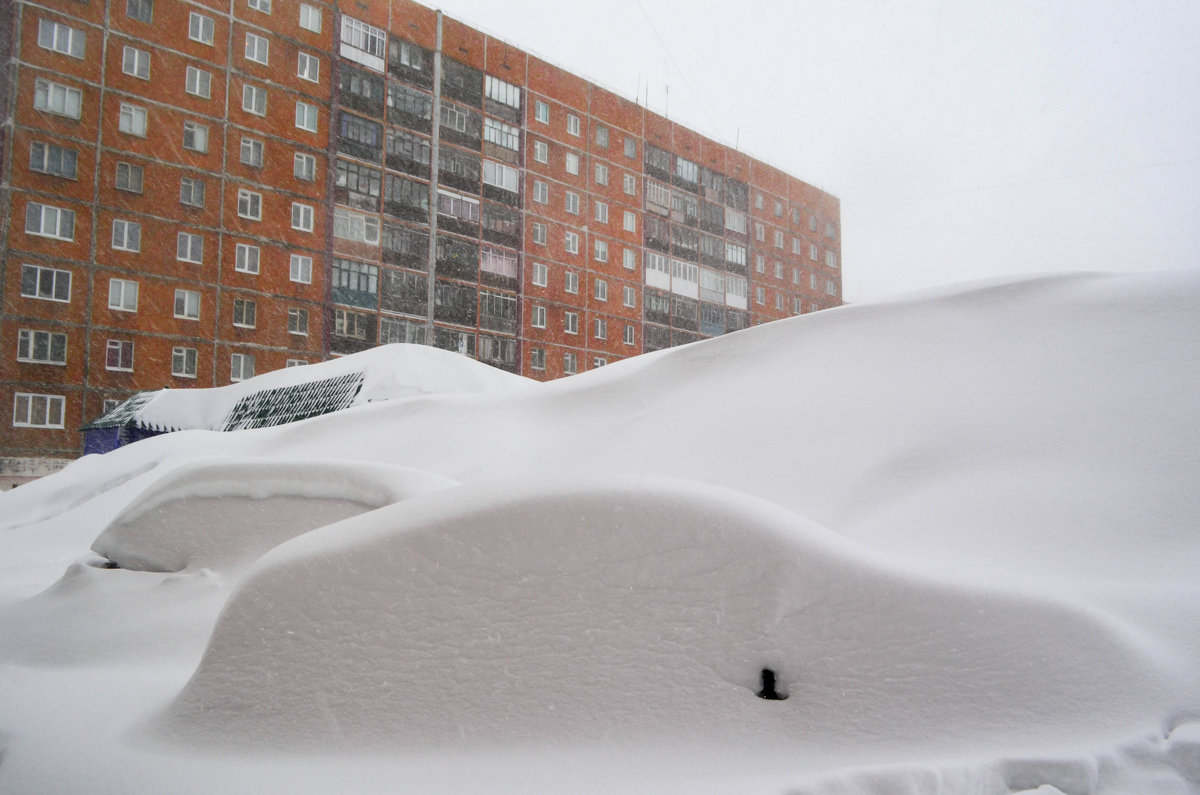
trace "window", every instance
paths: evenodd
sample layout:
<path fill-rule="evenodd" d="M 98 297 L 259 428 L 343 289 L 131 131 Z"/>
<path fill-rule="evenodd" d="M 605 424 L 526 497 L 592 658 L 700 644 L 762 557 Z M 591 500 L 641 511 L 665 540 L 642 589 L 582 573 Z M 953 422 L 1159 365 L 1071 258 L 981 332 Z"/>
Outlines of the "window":
<path fill-rule="evenodd" d="M 64 428 L 64 411 L 65 397 L 45 394 L 15 393 L 14 400 L 13 427 Z"/>
<path fill-rule="evenodd" d="M 46 19 L 39 19 L 38 43 L 40 47 L 77 58 L 83 58 L 85 49 L 85 33 L 63 24 Z"/>
<path fill-rule="evenodd" d="M 813 273 L 809 273 L 810 277 L 809 282 L 810 289 L 815 290 L 817 289 L 817 276 Z"/>
<path fill-rule="evenodd" d="M 264 152 L 264 143 L 263 141 L 244 136 L 240 140 L 240 162 L 245 165 L 257 168 L 263 166 Z"/>
<path fill-rule="evenodd" d="M 835 296 L 838 294 L 837 286 L 834 280 L 831 279 L 826 281 L 826 292 L 828 295 Z"/>
<path fill-rule="evenodd" d="M 533 146 L 534 157 L 535 161 L 542 163 L 548 163 L 549 155 L 548 143 L 541 141 L 536 141 L 535 139 Z"/>
<path fill-rule="evenodd" d="M 247 31 L 245 38 L 244 54 L 246 59 L 252 61 L 265 65 L 269 65 L 269 41 L 264 37 Z"/>
<path fill-rule="evenodd" d="M 579 155 L 572 152 L 567 152 L 565 155 L 565 168 L 568 173 L 574 175 L 579 175 L 580 164 Z"/>
<path fill-rule="evenodd" d="M 566 333 L 573 334 L 578 334 L 578 313 L 568 311 L 564 313 L 564 329 Z"/>
<path fill-rule="evenodd" d="M 577 371 L 577 353 L 564 353 L 563 362 L 563 370 L 565 375 L 575 374 Z"/>
<path fill-rule="evenodd" d="M 726 242 L 725 258 L 727 262 L 740 266 L 744 268 L 746 264 L 746 251 L 745 247 L 732 243 Z"/>
<path fill-rule="evenodd" d="M 248 84 L 243 86 L 242 110 L 257 116 L 266 116 L 267 96 L 266 90 L 260 87 Z"/>
<path fill-rule="evenodd" d="M 637 228 L 636 219 L 636 214 L 632 211 L 626 210 L 623 214 L 623 230 L 630 232 L 636 232 Z"/>
<path fill-rule="evenodd" d="M 741 212 L 727 208 L 725 223 L 727 229 L 741 234 L 745 234 L 747 230 L 747 219 L 745 214 Z"/>
<path fill-rule="evenodd" d="M 316 162 L 316 158 L 311 155 L 300 153 L 294 154 L 294 176 L 298 179 L 306 181 L 315 181 Z"/>
<path fill-rule="evenodd" d="M 255 373 L 255 364 L 253 355 L 235 353 L 231 355 L 231 381 L 238 382 L 254 377 Z"/>
<path fill-rule="evenodd" d="M 755 239 L 761 242 L 765 240 L 765 226 L 761 223 L 755 222 Z"/>
<path fill-rule="evenodd" d="M 139 223 L 116 218 L 112 225 L 111 244 L 113 249 L 135 252 L 140 251 L 141 230 Z"/>
<path fill-rule="evenodd" d="M 34 202 L 29 202 L 26 207 L 26 222 L 25 229 L 26 233 L 38 236 L 70 241 L 74 236 L 75 212 L 66 209 Z"/>
<path fill-rule="evenodd" d="M 578 234 L 573 232 L 568 231 L 564 233 L 564 247 L 567 252 L 571 254 L 578 254 L 580 238 Z"/>
<path fill-rule="evenodd" d="M 520 88 L 487 74 L 485 78 L 485 95 L 490 99 L 516 109 L 520 109 L 521 99 Z"/>
<path fill-rule="evenodd" d="M 607 338 L 607 321 L 603 318 L 596 318 L 594 324 L 594 338 L 603 340 Z"/>
<path fill-rule="evenodd" d="M 183 319 L 198 320 L 200 308 L 200 292 L 192 290 L 177 288 L 174 295 L 174 317 Z"/>
<path fill-rule="evenodd" d="M 247 4 L 249 8 L 268 14 L 271 14 L 271 0 L 247 0 Z"/>
<path fill-rule="evenodd" d="M 298 359 L 292 359 L 288 358 L 285 365 L 288 368 L 302 366 L 308 365 L 308 360 Z M 387 322 L 385 318 L 385 323 Z"/>
<path fill-rule="evenodd" d="M 320 33 L 322 26 L 322 16 L 321 9 L 315 6 L 305 3 L 301 3 L 299 9 L 299 23 L 300 27 L 311 32 Z"/>
<path fill-rule="evenodd" d="M 106 370 L 131 372 L 133 369 L 134 341 L 108 339 L 106 346 Z"/>
<path fill-rule="evenodd" d="M 567 293 L 576 294 L 578 293 L 579 278 L 578 272 L 566 271 L 564 275 L 564 288 Z"/>
<path fill-rule="evenodd" d="M 608 206 L 605 202 L 596 200 L 594 203 L 594 216 L 596 221 L 600 223 L 608 223 Z"/>
<path fill-rule="evenodd" d="M 572 214 L 579 214 L 580 202 L 579 195 L 571 191 L 565 191 L 565 211 Z"/>
<path fill-rule="evenodd" d="M 547 320 L 547 314 L 545 306 L 533 305 L 531 309 L 531 325 L 535 328 L 546 328 Z"/>
<path fill-rule="evenodd" d="M 567 130 L 570 135 L 579 136 L 581 132 L 580 118 L 574 114 L 568 113 L 567 116 Z"/>
<path fill-rule="evenodd" d="M 538 370 L 545 370 L 545 348 L 533 348 L 531 351 L 531 369 Z"/>
<path fill-rule="evenodd" d="M 632 286 L 623 286 L 623 305 L 626 307 L 632 308 L 636 307 L 636 289 Z"/>
<path fill-rule="evenodd" d="M 764 203 L 764 198 L 762 193 L 756 193 L 755 198 L 755 209 L 763 209 Z"/>
<path fill-rule="evenodd" d="M 355 338 L 364 340 L 368 338 L 368 317 L 360 313 L 338 308 L 334 312 L 334 322 L 333 335 Z"/>
<path fill-rule="evenodd" d="M 120 105 L 118 129 L 122 132 L 141 137 L 145 137 L 147 129 L 147 111 L 142 107 L 122 102 Z"/>
<path fill-rule="evenodd" d="M 21 296 L 43 300 L 57 301 L 66 303 L 70 301 L 71 283 L 71 271 L 37 265 L 24 264 L 21 267 Z"/>
<path fill-rule="evenodd" d="M 259 247 L 250 244 L 238 243 L 235 249 L 235 270 L 239 272 L 254 274 L 260 273 L 260 259 L 261 251 Z"/>
<path fill-rule="evenodd" d="M 320 60 L 315 56 L 302 52 L 298 54 L 297 75 L 302 79 L 312 82 L 319 82 Z"/>
<path fill-rule="evenodd" d="M 314 208 L 310 205 L 297 202 L 293 202 L 291 211 L 292 219 L 292 228 L 301 231 L 308 232 L 312 232 L 314 227 Z"/>
<path fill-rule="evenodd" d="M 494 161 L 485 159 L 483 163 L 482 180 L 484 184 L 493 186 L 516 193 L 519 189 L 519 175 L 517 169 Z"/>
<path fill-rule="evenodd" d="M 779 279 L 783 279 L 783 267 L 781 263 L 777 262 L 774 265 L 774 272 L 775 278 Z"/>
<path fill-rule="evenodd" d="M 186 67 L 185 90 L 187 93 L 207 99 L 211 97 L 211 80 L 212 76 L 210 72 L 191 66 Z"/>
<path fill-rule="evenodd" d="M 632 269 L 636 268 L 636 253 L 633 249 L 627 248 L 623 250 L 623 266 L 627 269 L 633 270 Z"/>
<path fill-rule="evenodd" d="M 178 377 L 194 378 L 197 376 L 198 362 L 197 350 L 193 348 L 179 347 L 173 347 L 172 352 L 171 375 Z"/>
<path fill-rule="evenodd" d="M 837 268 L 837 257 L 836 252 L 827 249 L 825 253 L 826 257 L 826 264 L 828 267 Z"/>
<path fill-rule="evenodd" d="M 81 114 L 82 94 L 81 90 L 39 78 L 35 80 L 34 109 L 79 120 Z"/>
<path fill-rule="evenodd" d="M 783 213 L 783 205 L 781 201 L 775 200 L 773 209 L 775 217 L 782 217 Z"/>
<path fill-rule="evenodd" d="M 597 125 L 595 131 L 595 137 L 596 145 L 601 148 L 607 148 L 609 144 L 609 132 L 608 128 L 602 125 Z"/>
<path fill-rule="evenodd" d="M 760 286 L 755 288 L 755 300 L 757 304 L 765 304 L 765 289 Z"/>
<path fill-rule="evenodd" d="M 198 264 L 202 262 L 203 256 L 203 237 L 198 234 L 180 231 L 177 235 L 177 259 L 181 261 Z"/>
<path fill-rule="evenodd" d="M 452 191 L 438 188 L 437 207 L 438 213 L 472 223 L 478 223 L 480 214 L 480 206 L 479 199 Z"/>
<path fill-rule="evenodd" d="M 245 299 L 235 299 L 233 309 L 233 325 L 239 327 L 250 328 L 254 328 L 256 324 L 256 301 Z"/>
<path fill-rule="evenodd" d="M 212 46 L 214 38 L 215 26 L 213 19 L 192 11 L 189 17 L 189 39 Z"/>
<path fill-rule="evenodd" d="M 594 259 L 599 262 L 608 262 L 608 242 L 601 240 L 594 240 Z"/>
<path fill-rule="evenodd" d="M 542 263 L 534 262 L 533 268 L 532 283 L 536 286 L 547 286 L 548 282 L 548 266 Z"/>
<path fill-rule="evenodd" d="M 126 15 L 130 18 L 148 24 L 152 22 L 153 0 L 127 0 L 126 5 Z"/>
<path fill-rule="evenodd" d="M 604 279 L 596 279 L 594 283 L 594 296 L 597 301 L 607 301 L 608 296 L 607 283 Z"/>
<path fill-rule="evenodd" d="M 130 46 L 123 46 L 122 72 L 144 80 L 149 80 L 150 72 L 150 53 Z"/>
<path fill-rule="evenodd" d="M 77 179 L 77 161 L 78 155 L 76 150 L 56 145 L 35 141 L 30 144 L 30 170 L 41 173 L 72 179 Z"/>
<path fill-rule="evenodd" d="M 756 272 L 761 273 L 765 273 L 765 259 L 764 255 L 760 254 L 755 254 L 755 268 Z"/>
<path fill-rule="evenodd" d="M 318 110 L 317 106 L 312 104 L 297 100 L 295 112 L 295 127 L 311 132 L 317 132 L 318 128 Z"/>
<path fill-rule="evenodd" d="M 520 145 L 520 132 L 518 128 L 490 118 L 483 118 L 483 139 L 500 146 L 515 151 L 519 151 Z"/>
<path fill-rule="evenodd" d="M 548 124 L 550 120 L 550 109 L 548 103 L 541 100 L 535 100 L 535 120 L 541 123 Z"/>
<path fill-rule="evenodd" d="M 546 224 L 539 222 L 533 222 L 532 234 L 533 242 L 539 245 L 547 245 L 547 228 Z"/>
<path fill-rule="evenodd" d="M 375 58 L 382 59 L 385 53 L 386 33 L 381 29 L 351 17 L 344 16 L 342 20 L 342 43 L 343 55 L 366 65 L 372 66 L 375 62 L 362 60 L 363 55 Z M 359 51 L 358 53 L 346 53 L 347 48 Z"/>
<path fill-rule="evenodd" d="M 623 343 L 627 345 L 632 345 L 636 344 L 636 328 L 634 324 L 627 323 L 624 327 L 623 334 Z"/>
<path fill-rule="evenodd" d="M 637 176 L 630 174 L 623 174 L 623 186 L 624 192 L 628 195 L 635 196 L 637 193 Z"/>
<path fill-rule="evenodd" d="M 239 189 L 238 194 L 238 206 L 237 213 L 240 217 L 253 220 L 261 220 L 262 212 L 262 197 L 260 193 L 255 192 L 244 189 Z"/>
<path fill-rule="evenodd" d="M 311 283 L 312 277 L 312 267 L 313 261 L 311 256 L 296 254 L 292 254 L 290 258 L 289 276 L 290 281 L 307 284 Z"/>
<path fill-rule="evenodd" d="M 779 249 L 784 249 L 784 235 L 782 231 L 776 230 L 773 236 L 774 246 Z"/>
<path fill-rule="evenodd" d="M 20 329 L 18 336 L 18 347 L 17 360 L 25 362 L 65 365 L 66 361 L 67 335 L 63 333 L 35 330 Z"/>
<path fill-rule="evenodd" d="M 185 121 L 183 127 L 183 148 L 189 150 L 204 153 L 208 151 L 208 137 L 209 131 L 207 126 L 193 121 Z"/>
<path fill-rule="evenodd" d="M 809 259 L 813 261 L 818 261 L 818 248 L 815 243 L 809 245 Z"/>
<path fill-rule="evenodd" d="M 334 209 L 334 224 L 333 235 L 337 237 L 376 246 L 380 245 L 380 227 L 378 218 L 357 213 L 339 207 Z"/>
<path fill-rule="evenodd" d="M 627 136 L 624 140 L 624 153 L 627 158 L 636 158 L 636 140 Z"/>
<path fill-rule="evenodd" d="M 288 313 L 288 330 L 290 334 L 301 335 L 307 336 L 308 332 L 308 310 L 296 308 L 289 308 Z"/>
<path fill-rule="evenodd" d="M 534 201 L 538 203 L 545 204 L 549 202 L 549 192 L 547 183 L 539 180 L 534 180 Z"/>
<path fill-rule="evenodd" d="M 698 183 L 699 179 L 699 171 L 696 163 L 680 157 L 676 157 L 675 168 L 675 174 L 679 179 L 692 184 Z"/>

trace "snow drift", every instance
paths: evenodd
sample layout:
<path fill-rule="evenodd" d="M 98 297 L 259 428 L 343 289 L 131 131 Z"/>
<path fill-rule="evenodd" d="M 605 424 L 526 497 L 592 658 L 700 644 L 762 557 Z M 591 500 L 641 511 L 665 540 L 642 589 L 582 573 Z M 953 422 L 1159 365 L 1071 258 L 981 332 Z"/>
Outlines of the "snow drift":
<path fill-rule="evenodd" d="M 0 789 L 69 792 L 137 789 L 123 772 L 136 768 L 142 791 L 391 791 L 400 779 L 417 791 L 940 792 L 1188 793 L 1200 789 L 1200 585 L 1195 577 L 1200 509 L 1200 336 L 1194 332 L 1200 273 L 1143 276 L 1084 275 L 992 282 L 817 313 L 634 359 L 557 382 L 469 392 L 408 394 L 282 427 L 228 433 L 184 432 L 145 440 L 0 497 L 0 736 L 5 744 Z M 261 528 L 229 521 L 228 506 L 272 505 Z M 158 571 L 96 568 L 92 545 L 119 560 Z M 759 699 L 763 668 L 773 671 L 786 701 Z M 318 462 L 327 474 L 274 477 L 290 462 Z M 214 474 L 203 490 L 176 479 L 188 471 Z M 328 515 L 299 508 L 310 497 L 332 500 Z"/>

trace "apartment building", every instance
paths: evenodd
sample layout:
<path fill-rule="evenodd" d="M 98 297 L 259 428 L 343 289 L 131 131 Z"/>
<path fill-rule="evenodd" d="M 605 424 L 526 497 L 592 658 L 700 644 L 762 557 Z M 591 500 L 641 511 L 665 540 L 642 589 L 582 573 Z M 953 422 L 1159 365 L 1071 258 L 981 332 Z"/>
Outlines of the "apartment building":
<path fill-rule="evenodd" d="M 0 0 L 0 27 L 6 70 L 0 81 L 3 233 L 0 290 L 0 405 L 11 406 L 11 420 L 0 425 L 0 474 L 42 459 L 71 459 L 83 450 L 78 428 L 136 390 L 220 385 L 390 342 L 430 343 L 541 380 L 576 373 L 634 355 L 840 304 L 840 205 L 835 197 L 509 44 L 409 0 L 363 3 L 284 0 Z"/>

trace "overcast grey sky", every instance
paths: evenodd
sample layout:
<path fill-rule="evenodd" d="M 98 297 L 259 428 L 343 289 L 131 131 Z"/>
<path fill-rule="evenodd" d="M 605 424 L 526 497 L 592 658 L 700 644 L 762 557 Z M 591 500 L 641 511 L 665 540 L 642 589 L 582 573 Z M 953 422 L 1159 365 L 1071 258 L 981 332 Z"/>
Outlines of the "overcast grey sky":
<path fill-rule="evenodd" d="M 613 0 L 583 4 L 551 0 L 446 0 L 429 4 L 729 144 L 841 197 L 845 297 L 852 302 L 933 285 L 1006 274 L 1077 270 L 1143 270 L 1200 266 L 1200 0 Z"/>

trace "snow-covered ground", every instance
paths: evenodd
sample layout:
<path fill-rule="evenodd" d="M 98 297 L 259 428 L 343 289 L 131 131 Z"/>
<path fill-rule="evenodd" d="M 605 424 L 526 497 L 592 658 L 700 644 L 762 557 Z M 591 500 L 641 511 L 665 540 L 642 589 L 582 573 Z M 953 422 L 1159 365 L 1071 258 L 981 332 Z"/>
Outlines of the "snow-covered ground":
<path fill-rule="evenodd" d="M 188 431 L 147 439 L 0 496 L 0 791 L 17 793 L 336 792 L 1020 793 L 1200 793 L 1200 339 L 1200 273 L 1141 276 L 1079 275 L 973 284 L 799 317 L 542 385 L 479 378 L 473 362 L 428 348 L 419 355 L 434 376 L 398 375 L 384 400 L 284 427 L 227 433 Z M 758 697 L 771 675 L 779 700 Z"/>

